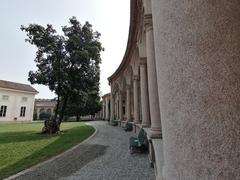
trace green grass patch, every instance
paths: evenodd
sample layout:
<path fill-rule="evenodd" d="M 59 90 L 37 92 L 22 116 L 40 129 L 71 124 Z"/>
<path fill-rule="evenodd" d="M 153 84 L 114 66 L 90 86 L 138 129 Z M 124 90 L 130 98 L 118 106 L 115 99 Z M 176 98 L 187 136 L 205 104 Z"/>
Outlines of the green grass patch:
<path fill-rule="evenodd" d="M 47 159 L 62 152 L 79 143 L 95 132 L 94 128 L 85 124 L 81 122 L 66 122 L 61 124 L 61 129 L 63 132 L 63 134 L 55 135 L 39 134 L 43 126 L 43 122 L 35 122 L 31 123 L 18 123 L 0 124 L 0 179 L 7 177 L 31 166 Z"/>

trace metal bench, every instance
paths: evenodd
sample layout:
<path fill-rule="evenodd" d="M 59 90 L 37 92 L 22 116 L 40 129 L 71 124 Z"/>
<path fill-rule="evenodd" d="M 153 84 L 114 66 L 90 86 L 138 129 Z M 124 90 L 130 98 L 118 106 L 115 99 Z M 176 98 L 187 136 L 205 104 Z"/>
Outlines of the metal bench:
<path fill-rule="evenodd" d="M 132 131 L 133 127 L 132 123 L 126 122 L 125 126 L 122 128 L 126 131 Z"/>
<path fill-rule="evenodd" d="M 114 120 L 109 123 L 113 126 L 118 126 L 118 121 Z"/>
<path fill-rule="evenodd" d="M 130 153 L 133 154 L 135 152 L 141 152 L 139 153 L 147 152 L 148 148 L 148 145 L 147 138 L 143 129 L 141 129 L 137 137 L 130 137 L 129 141 L 129 145 Z"/>

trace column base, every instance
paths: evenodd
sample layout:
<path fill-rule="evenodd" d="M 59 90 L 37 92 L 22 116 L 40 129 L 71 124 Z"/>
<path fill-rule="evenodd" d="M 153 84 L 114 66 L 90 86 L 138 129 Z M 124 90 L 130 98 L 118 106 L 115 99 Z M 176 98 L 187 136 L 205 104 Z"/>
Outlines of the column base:
<path fill-rule="evenodd" d="M 152 125 L 148 124 L 142 124 L 142 126 L 141 124 L 142 128 L 148 128 Z"/>
<path fill-rule="evenodd" d="M 150 133 L 150 137 L 154 139 L 154 138 L 158 138 L 162 139 L 162 132 L 158 130 L 152 130 L 151 128 Z"/>

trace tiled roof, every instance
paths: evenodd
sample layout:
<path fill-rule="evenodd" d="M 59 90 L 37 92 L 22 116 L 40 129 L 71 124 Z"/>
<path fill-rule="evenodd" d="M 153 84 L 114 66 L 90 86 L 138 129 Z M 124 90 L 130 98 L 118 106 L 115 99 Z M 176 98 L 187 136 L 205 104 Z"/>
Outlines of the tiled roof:
<path fill-rule="evenodd" d="M 26 84 L 24 84 L 13 82 L 2 80 L 0 80 L 0 88 L 12 89 L 17 90 L 30 92 L 37 93 L 39 92 L 31 86 Z"/>

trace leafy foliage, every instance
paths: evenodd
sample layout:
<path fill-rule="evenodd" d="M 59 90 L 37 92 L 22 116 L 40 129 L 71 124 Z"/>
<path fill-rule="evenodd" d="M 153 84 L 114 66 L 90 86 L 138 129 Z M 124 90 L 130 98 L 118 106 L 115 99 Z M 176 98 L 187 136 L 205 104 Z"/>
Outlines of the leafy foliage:
<path fill-rule="evenodd" d="M 100 103 L 99 92 L 100 68 L 101 58 L 100 54 L 103 49 L 100 40 L 100 33 L 93 31 L 92 26 L 88 21 L 83 26 L 75 17 L 69 18 L 69 25 L 61 27 L 64 35 L 58 35 L 55 29 L 53 29 L 52 25 L 47 25 L 46 28 L 37 24 L 31 24 L 27 27 L 21 25 L 21 30 L 27 32 L 27 37 L 26 41 L 37 47 L 35 62 L 37 67 L 37 71 L 30 71 L 28 80 L 33 84 L 40 84 L 47 85 L 51 91 L 55 92 L 57 96 L 57 105 L 55 114 L 54 121 L 60 125 L 61 122 L 65 113 L 65 109 L 67 109 L 68 115 L 71 114 L 78 116 L 88 113 L 93 114 L 100 110 L 99 103 Z M 59 122 L 55 121 L 59 116 Z"/>

